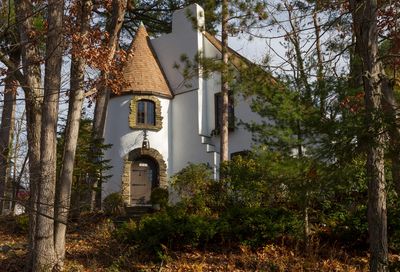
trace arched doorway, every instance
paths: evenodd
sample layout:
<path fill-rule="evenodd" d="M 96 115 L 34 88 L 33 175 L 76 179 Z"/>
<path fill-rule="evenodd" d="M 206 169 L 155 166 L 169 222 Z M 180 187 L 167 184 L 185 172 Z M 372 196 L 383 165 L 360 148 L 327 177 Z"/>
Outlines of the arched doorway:
<path fill-rule="evenodd" d="M 150 157 L 143 156 L 134 160 L 131 165 L 131 171 L 130 190 L 131 194 L 130 197 L 130 201 L 131 205 L 138 205 L 149 204 L 152 189 L 159 186 L 159 168 L 158 164 L 154 159 Z"/>
<path fill-rule="evenodd" d="M 129 152 L 124 158 L 123 172 L 121 179 L 122 182 L 121 187 L 121 192 L 124 202 L 127 206 L 144 205 L 149 204 L 148 200 L 150 200 L 151 190 L 156 187 L 160 187 L 167 188 L 167 166 L 161 154 L 156 150 L 152 148 L 146 149 L 138 148 Z"/>

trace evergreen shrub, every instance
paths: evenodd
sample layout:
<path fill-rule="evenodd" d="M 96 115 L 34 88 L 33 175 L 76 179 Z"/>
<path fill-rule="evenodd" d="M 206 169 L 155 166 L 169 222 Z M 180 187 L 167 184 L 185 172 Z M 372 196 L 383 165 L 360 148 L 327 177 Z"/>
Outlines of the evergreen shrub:
<path fill-rule="evenodd" d="M 194 214 L 201 214 L 203 215 L 210 214 L 210 204 L 214 202 L 215 194 L 211 189 L 214 182 L 215 182 L 212 178 L 212 173 L 210 168 L 204 164 L 190 164 L 171 178 L 171 183 L 172 187 L 179 195 L 181 203 L 180 207 L 186 210 L 187 213 Z"/>
<path fill-rule="evenodd" d="M 149 215 L 141 219 L 140 223 L 136 225 L 130 222 L 124 224 L 116 230 L 115 237 L 120 241 L 132 244 L 137 244 L 143 249 L 152 252 L 157 252 L 161 250 L 163 245 L 169 248 L 181 248 L 187 246 L 197 246 L 205 244 L 213 238 L 215 234 L 215 220 L 204 216 L 193 214 L 186 214 L 181 207 L 177 206 L 161 212 Z"/>
<path fill-rule="evenodd" d="M 262 246 L 285 235 L 301 236 L 302 230 L 298 215 L 282 206 L 265 206 L 260 196 L 259 202 L 249 201 L 242 196 L 250 196 L 252 188 L 250 183 L 256 181 L 256 173 L 247 180 L 245 175 L 240 175 L 241 179 L 235 178 L 235 187 L 225 181 L 212 181 L 210 168 L 203 164 L 190 164 L 172 178 L 172 186 L 180 195 L 181 201 L 172 207 L 168 207 L 163 211 L 145 216 L 137 225 L 129 222 L 121 226 L 116 232 L 117 239 L 124 242 L 137 245 L 146 250 L 153 252 L 160 252 L 163 246 L 174 249 L 189 246 L 194 247 L 214 243 L 222 244 L 226 242 L 244 244 L 254 247 Z M 242 190 L 239 195 L 232 192 L 232 187 Z M 237 168 L 242 170 L 236 160 L 231 171 Z M 240 182 L 247 185 L 240 186 Z M 257 186 L 261 186 L 260 182 Z"/>
<path fill-rule="evenodd" d="M 28 214 L 22 214 L 15 217 L 16 226 L 16 229 L 18 232 L 27 233 L 29 228 L 29 219 Z"/>
<path fill-rule="evenodd" d="M 104 212 L 109 215 L 113 215 L 116 216 L 120 215 L 124 213 L 124 203 L 121 194 L 116 192 L 116 193 L 109 194 L 104 200 L 103 203 Z"/>
<path fill-rule="evenodd" d="M 250 207 L 234 207 L 222 214 L 217 224 L 217 235 L 223 240 L 229 240 L 233 242 L 237 242 L 248 245 L 252 247 L 257 247 L 265 245 L 266 243 L 274 241 L 283 236 L 300 236 L 302 225 L 297 216 L 292 212 L 284 208 L 272 208 Z"/>
<path fill-rule="evenodd" d="M 150 200 L 152 204 L 159 204 L 162 209 L 165 209 L 163 208 L 167 207 L 168 203 L 169 194 L 167 189 L 165 188 L 158 187 L 152 190 Z"/>
<path fill-rule="evenodd" d="M 209 215 L 187 214 L 184 208 L 180 206 L 168 207 L 166 211 L 164 211 L 146 216 L 137 224 L 131 221 L 125 223 L 115 231 L 115 236 L 119 241 L 137 245 L 144 249 L 152 252 L 156 252 L 161 250 L 163 246 L 174 249 L 182 248 L 187 246 L 194 247 L 205 245 L 211 243 L 223 243 L 227 242 L 244 244 L 254 247 L 262 246 L 283 236 L 295 236 L 301 231 L 301 224 L 294 214 L 282 208 L 271 209 L 263 208 L 235 208 L 225 212 L 218 218 Z"/>
<path fill-rule="evenodd" d="M 364 205 L 358 205 L 354 211 L 345 213 L 343 220 L 337 219 L 337 225 L 332 228 L 332 237 L 334 240 L 341 241 L 344 245 L 359 248 L 363 247 L 368 248 L 368 243 L 367 245 L 368 238 L 367 207 L 364 203 Z"/>

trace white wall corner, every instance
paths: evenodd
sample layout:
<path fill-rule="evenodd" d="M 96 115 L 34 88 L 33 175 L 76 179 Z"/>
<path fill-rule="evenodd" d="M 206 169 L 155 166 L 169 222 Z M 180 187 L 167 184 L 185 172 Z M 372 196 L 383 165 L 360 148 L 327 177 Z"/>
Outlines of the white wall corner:
<path fill-rule="evenodd" d="M 197 4 L 192 4 L 183 9 L 178 10 L 173 13 L 172 24 L 172 32 L 175 33 L 196 32 L 200 32 L 204 31 L 205 21 L 203 8 Z"/>

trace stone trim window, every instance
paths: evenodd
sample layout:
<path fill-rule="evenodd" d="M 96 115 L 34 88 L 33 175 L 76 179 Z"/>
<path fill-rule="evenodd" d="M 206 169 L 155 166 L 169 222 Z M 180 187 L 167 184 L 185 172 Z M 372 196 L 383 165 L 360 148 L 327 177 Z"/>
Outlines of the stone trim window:
<path fill-rule="evenodd" d="M 134 96 L 131 101 L 130 107 L 129 122 L 129 126 L 133 129 L 145 129 L 159 131 L 162 127 L 161 104 L 159 99 L 154 96 L 150 96 L 145 95 L 141 96 Z"/>
<path fill-rule="evenodd" d="M 155 104 L 153 101 L 147 100 L 140 100 L 138 101 L 137 102 L 137 123 L 143 125 L 148 125 L 155 126 Z"/>

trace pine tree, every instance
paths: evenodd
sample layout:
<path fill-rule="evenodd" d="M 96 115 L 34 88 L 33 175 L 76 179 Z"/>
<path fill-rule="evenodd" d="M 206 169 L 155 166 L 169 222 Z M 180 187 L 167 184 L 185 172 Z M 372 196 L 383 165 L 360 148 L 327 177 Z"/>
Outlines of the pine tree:
<path fill-rule="evenodd" d="M 373 0 L 367 0 L 363 1 L 350 1 L 351 10 L 353 19 L 353 28 L 356 38 L 356 48 L 362 60 L 363 78 L 365 98 L 365 119 L 366 133 L 365 138 L 368 144 L 367 153 L 367 161 L 366 166 L 368 181 L 368 220 L 371 256 L 370 261 L 370 267 L 371 271 L 388 271 L 387 221 L 386 200 L 386 184 L 384 168 L 384 146 L 383 121 L 380 114 L 381 110 L 382 96 L 387 78 L 381 62 L 379 59 L 378 46 L 378 24 L 377 17 L 378 8 L 377 1 Z"/>

